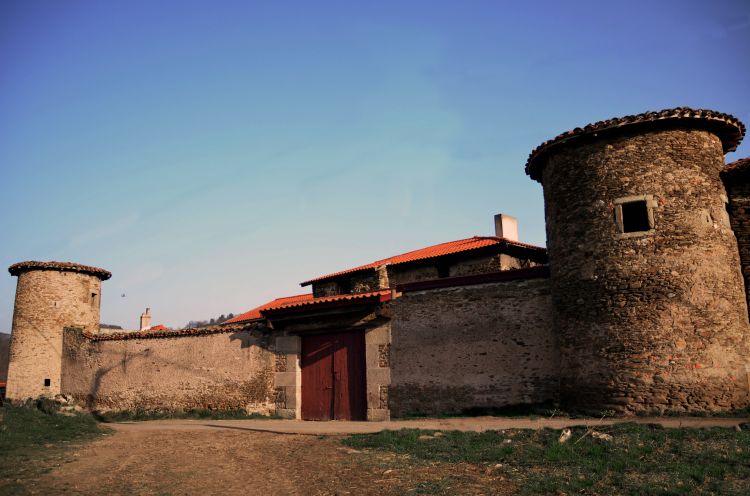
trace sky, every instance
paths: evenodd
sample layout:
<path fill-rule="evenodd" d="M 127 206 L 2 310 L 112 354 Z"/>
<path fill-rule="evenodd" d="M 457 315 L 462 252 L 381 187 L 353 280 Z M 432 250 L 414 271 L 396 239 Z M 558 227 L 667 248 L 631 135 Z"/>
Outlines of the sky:
<path fill-rule="evenodd" d="M 564 131 L 607 118 L 679 106 L 713 109 L 733 114 L 750 125 L 750 1 L 511 2 L 479 1 L 166 1 L 7 0 L 0 3 L 0 267 L 25 260 L 73 261 L 105 268 L 114 274 L 102 288 L 102 321 L 133 329 L 145 307 L 152 307 L 153 323 L 176 327 L 228 313 L 240 313 L 276 297 L 307 292 L 301 281 L 432 244 L 494 232 L 493 215 L 502 212 L 518 217 L 521 241 L 545 245 L 542 187 L 524 174 L 524 164 L 532 148 Z M 0 276 L 0 331 L 10 332 L 16 277 Z M 750 155 L 750 143 L 727 156 L 727 162 Z"/>

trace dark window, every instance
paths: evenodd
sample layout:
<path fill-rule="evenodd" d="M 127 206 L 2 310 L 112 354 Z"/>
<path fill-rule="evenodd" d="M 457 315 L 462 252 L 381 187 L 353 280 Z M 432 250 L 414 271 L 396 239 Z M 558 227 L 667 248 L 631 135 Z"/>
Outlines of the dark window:
<path fill-rule="evenodd" d="M 649 221 L 649 215 L 647 203 L 644 199 L 643 201 L 637 201 L 624 203 L 621 205 L 622 213 L 622 225 L 624 233 L 647 231 L 652 228 Z"/>
<path fill-rule="evenodd" d="M 49 378 L 45 378 L 44 381 L 44 385 L 45 387 L 49 387 L 51 384 L 51 380 Z"/>
<path fill-rule="evenodd" d="M 449 277 L 450 273 L 450 268 L 448 264 L 444 263 L 441 263 L 437 265 L 438 278 L 444 278 Z"/>
<path fill-rule="evenodd" d="M 338 283 L 340 294 L 347 294 L 351 292 L 351 282 L 348 278 L 344 280 L 340 280 Z"/>

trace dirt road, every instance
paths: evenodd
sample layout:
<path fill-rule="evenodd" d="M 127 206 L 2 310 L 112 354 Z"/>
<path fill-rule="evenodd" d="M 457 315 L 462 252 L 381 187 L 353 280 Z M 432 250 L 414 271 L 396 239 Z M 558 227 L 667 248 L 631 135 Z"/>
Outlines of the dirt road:
<path fill-rule="evenodd" d="M 92 443 L 75 448 L 49 472 L 24 485 L 31 494 L 102 495 L 245 495 L 358 495 L 435 494 L 429 489 L 435 481 L 460 480 L 460 488 L 441 487 L 441 494 L 513 494 L 517 488 L 513 481 L 490 473 L 475 465 L 437 462 L 414 463 L 408 456 L 385 452 L 353 450 L 340 444 L 340 433 L 371 432 L 385 428 L 398 429 L 403 427 L 470 430 L 554 427 L 584 423 L 595 424 L 599 421 L 542 420 L 487 418 L 463 418 L 391 422 L 387 423 L 333 422 L 324 423 L 265 420 L 216 421 L 212 420 L 176 420 L 112 424 L 113 433 Z M 671 426 L 731 426 L 748 419 L 657 419 Z M 638 419 L 649 423 L 655 419 Z"/>
<path fill-rule="evenodd" d="M 544 428 L 561 429 L 567 427 L 586 425 L 609 425 L 625 421 L 646 424 L 658 424 L 668 428 L 691 427 L 733 427 L 741 423 L 750 422 L 750 418 L 684 417 L 638 417 L 626 419 L 606 419 L 534 418 L 520 417 L 516 418 L 500 417 L 459 417 L 457 418 L 403 420 L 383 422 L 356 422 L 340 421 L 318 422 L 287 420 L 195 420 L 189 419 L 115 423 L 107 425 L 118 431 L 128 432 L 149 430 L 154 431 L 214 430 L 221 429 L 240 429 L 249 431 L 317 435 L 339 435 L 377 432 L 388 429 L 395 430 L 404 428 L 419 429 L 474 431 L 513 429 L 539 429 Z"/>

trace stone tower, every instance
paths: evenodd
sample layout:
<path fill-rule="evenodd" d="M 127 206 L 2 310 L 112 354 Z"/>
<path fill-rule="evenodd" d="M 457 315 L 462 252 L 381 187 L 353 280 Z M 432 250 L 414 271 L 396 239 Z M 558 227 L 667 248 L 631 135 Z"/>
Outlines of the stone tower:
<path fill-rule="evenodd" d="M 726 210 L 727 195 L 720 177 L 726 152 L 734 150 L 744 135 L 744 125 L 732 116 L 708 110 L 678 108 L 603 121 L 570 131 L 540 145 L 531 153 L 525 170 L 543 186 L 555 325 L 559 333 L 561 349 L 561 401 L 566 405 L 585 410 L 613 410 L 623 413 L 662 411 L 722 410 L 750 405 L 750 331 L 737 243 Z"/>
<path fill-rule="evenodd" d="M 62 340 L 64 327 L 77 326 L 93 332 L 99 329 L 101 281 L 112 277 L 107 270 L 73 263 L 28 261 L 10 265 L 9 270 L 10 274 L 18 277 L 11 338 L 9 367 L 6 396 L 12 400 L 21 400 L 43 396 L 53 396 L 61 392 Z"/>

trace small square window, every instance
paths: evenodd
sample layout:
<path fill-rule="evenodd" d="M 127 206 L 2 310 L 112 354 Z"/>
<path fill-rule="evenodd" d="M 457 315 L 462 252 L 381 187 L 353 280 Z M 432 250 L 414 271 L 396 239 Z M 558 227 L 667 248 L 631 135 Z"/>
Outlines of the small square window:
<path fill-rule="evenodd" d="M 647 231 L 651 229 L 648 208 L 646 201 L 644 200 L 625 203 L 622 204 L 622 222 L 623 232 L 627 233 L 634 232 Z"/>
<path fill-rule="evenodd" d="M 615 200 L 615 221 L 620 234 L 648 233 L 654 229 L 654 215 L 653 210 L 656 205 L 656 203 L 651 195 L 642 196 L 628 197 Z"/>
<path fill-rule="evenodd" d="M 45 378 L 44 381 L 44 385 L 45 387 L 49 387 L 51 384 L 51 380 L 49 378 Z"/>

